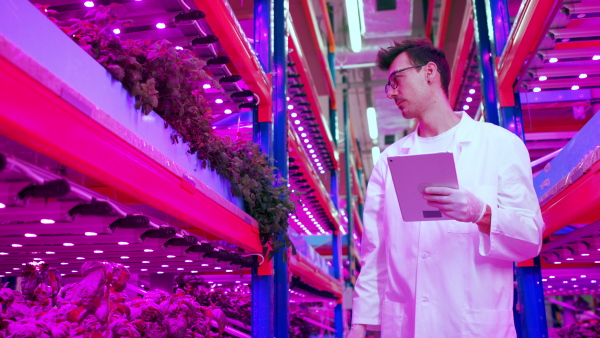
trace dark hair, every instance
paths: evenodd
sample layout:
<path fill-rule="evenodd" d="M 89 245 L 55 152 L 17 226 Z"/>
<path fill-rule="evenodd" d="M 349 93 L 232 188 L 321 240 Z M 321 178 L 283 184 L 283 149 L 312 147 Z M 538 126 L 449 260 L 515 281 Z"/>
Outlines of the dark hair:
<path fill-rule="evenodd" d="M 446 59 L 444 51 L 433 46 L 429 40 L 425 38 L 409 39 L 400 42 L 394 41 L 393 45 L 389 47 L 381 49 L 377 55 L 376 64 L 381 70 L 385 71 L 389 70 L 392 62 L 402 53 L 406 52 L 409 59 L 412 65 L 425 64 L 432 61 L 436 64 L 441 76 L 442 87 L 447 97 L 450 80 L 450 70 L 449 65 Z"/>

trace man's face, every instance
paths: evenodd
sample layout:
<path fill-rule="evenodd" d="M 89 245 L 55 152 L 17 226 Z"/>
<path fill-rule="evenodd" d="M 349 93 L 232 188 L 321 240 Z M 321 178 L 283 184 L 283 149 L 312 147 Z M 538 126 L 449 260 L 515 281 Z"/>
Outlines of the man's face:
<path fill-rule="evenodd" d="M 414 66 L 410 61 L 406 53 L 401 53 L 392 63 L 388 71 L 388 81 L 398 87 L 394 88 L 388 87 L 387 96 L 395 101 L 396 105 L 402 112 L 403 117 L 408 119 L 413 118 L 418 118 L 427 97 L 428 88 L 426 75 L 422 67 L 407 69 L 403 71 L 394 73 L 395 71 Z"/>

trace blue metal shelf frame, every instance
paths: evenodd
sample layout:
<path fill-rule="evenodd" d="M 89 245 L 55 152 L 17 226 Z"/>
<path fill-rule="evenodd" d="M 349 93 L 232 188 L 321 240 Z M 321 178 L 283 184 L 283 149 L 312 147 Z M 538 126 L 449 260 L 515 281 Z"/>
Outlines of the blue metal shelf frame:
<path fill-rule="evenodd" d="M 252 308 L 251 312 L 252 324 L 252 337 L 273 337 L 274 333 L 274 275 L 259 275 L 258 267 L 252 270 Z M 271 72 L 272 55 L 272 43 L 271 18 L 273 11 L 272 0 L 254 0 L 254 49 L 264 70 L 267 74 Z M 258 122 L 258 109 L 254 109 L 253 130 L 253 141 L 261 146 L 263 152 L 271 158 L 273 157 L 273 123 L 269 122 Z M 265 262 L 262 264 L 274 264 L 271 262 Z"/>
<path fill-rule="evenodd" d="M 515 106 L 499 109 L 498 101 L 497 80 L 495 71 L 494 60 L 501 55 L 505 47 L 510 31 L 510 22 L 508 12 L 508 5 L 506 0 L 473 0 L 475 35 L 479 58 L 478 62 L 483 90 L 483 102 L 486 113 L 486 121 L 504 127 L 518 136 L 525 142 L 522 113 L 520 106 L 519 93 L 515 94 Z M 534 265 L 530 267 L 516 267 L 516 277 L 518 288 L 517 294 L 523 305 L 518 313 L 515 312 L 515 322 L 518 336 L 523 338 L 548 337 L 548 331 L 546 325 L 545 308 L 541 278 L 541 269 L 538 256 L 534 260 Z M 537 295 L 541 295 L 541 302 L 537 299 Z"/>

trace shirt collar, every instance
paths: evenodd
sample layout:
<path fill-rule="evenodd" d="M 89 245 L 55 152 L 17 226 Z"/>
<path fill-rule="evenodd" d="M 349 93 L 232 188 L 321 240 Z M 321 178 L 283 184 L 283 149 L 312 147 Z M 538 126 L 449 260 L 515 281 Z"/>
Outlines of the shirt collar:
<path fill-rule="evenodd" d="M 461 144 L 466 143 L 471 143 L 471 138 L 472 132 L 476 122 L 466 113 L 463 111 L 459 113 L 463 114 L 462 115 L 456 131 L 456 139 L 457 143 Z M 411 133 L 407 138 L 405 142 L 402 144 L 401 148 L 410 148 L 414 145 L 417 134 L 416 129 L 415 132 Z"/>

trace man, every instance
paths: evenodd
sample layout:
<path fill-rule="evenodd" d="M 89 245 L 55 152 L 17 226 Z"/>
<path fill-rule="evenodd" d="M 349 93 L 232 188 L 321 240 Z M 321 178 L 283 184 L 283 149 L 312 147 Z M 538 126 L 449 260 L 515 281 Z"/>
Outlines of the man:
<path fill-rule="evenodd" d="M 416 131 L 388 147 L 382 154 L 369 180 L 364 215 L 364 236 L 362 244 L 362 270 L 357 281 L 353 305 L 353 323 L 349 337 L 365 337 L 365 330 L 381 330 L 381 337 L 451 338 L 456 337 L 506 338 L 516 336 L 513 320 L 513 263 L 538 256 L 542 242 L 543 221 L 533 186 L 529 156 L 523 142 L 509 131 L 491 124 L 473 121 L 465 112 L 454 112 L 449 104 L 448 95 L 450 70 L 443 51 L 434 48 L 426 38 L 402 41 L 380 51 L 377 58 L 377 66 L 388 73 L 387 96 L 395 101 L 404 118 L 418 120 Z M 442 152 L 454 153 L 459 188 L 427 187 L 422 195 L 429 203 L 454 220 L 447 221 L 403 222 L 387 161 L 389 156 Z"/>

